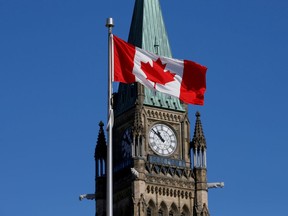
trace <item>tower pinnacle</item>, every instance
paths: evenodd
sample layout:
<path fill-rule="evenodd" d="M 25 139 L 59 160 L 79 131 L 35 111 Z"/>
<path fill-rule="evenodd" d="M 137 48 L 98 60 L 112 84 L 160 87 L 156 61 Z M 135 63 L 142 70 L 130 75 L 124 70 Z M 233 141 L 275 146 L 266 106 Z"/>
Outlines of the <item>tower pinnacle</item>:
<path fill-rule="evenodd" d="M 207 148 L 206 144 L 206 140 L 203 132 L 202 125 L 200 117 L 200 112 L 197 111 L 195 115 L 196 117 L 196 121 L 195 125 L 194 134 L 193 138 L 191 142 L 191 148 L 193 148 L 194 155 L 193 160 L 194 167 L 202 168 L 206 168 L 206 148 Z"/>
<path fill-rule="evenodd" d="M 99 127 L 100 127 L 97 140 L 95 151 L 95 155 L 94 155 L 96 163 L 96 176 L 100 176 L 105 175 L 106 155 L 107 149 L 106 145 L 106 141 L 103 127 L 104 125 L 105 124 L 101 121 L 100 120 Z"/>
<path fill-rule="evenodd" d="M 192 145 L 193 149 L 198 148 L 206 148 L 206 140 L 204 135 L 201 121 L 200 116 L 201 116 L 199 111 L 197 111 L 195 115 L 196 116 L 196 120 L 194 134 L 192 141 Z"/>

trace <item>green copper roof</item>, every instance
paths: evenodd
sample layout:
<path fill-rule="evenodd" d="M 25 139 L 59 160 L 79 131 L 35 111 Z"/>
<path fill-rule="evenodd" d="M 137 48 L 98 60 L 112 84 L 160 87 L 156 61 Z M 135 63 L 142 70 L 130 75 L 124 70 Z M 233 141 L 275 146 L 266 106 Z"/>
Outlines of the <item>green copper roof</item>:
<path fill-rule="evenodd" d="M 156 53 L 162 56 L 172 57 L 171 51 L 164 23 L 160 6 L 159 0 L 136 0 L 130 30 L 128 42 L 134 45 L 144 49 L 151 52 Z"/>
<path fill-rule="evenodd" d="M 155 53 L 159 55 L 168 57 L 172 57 L 172 55 L 166 30 L 162 15 L 161 9 L 160 5 L 159 0 L 136 0 L 135 3 L 128 41 L 130 43 L 145 50 Z M 145 88 L 144 93 L 145 95 L 143 103 L 147 105 L 169 109 L 182 111 L 186 111 L 185 110 L 184 106 L 180 103 L 179 99 Z M 130 92 L 137 89 L 134 85 L 128 85 L 119 83 L 119 87 L 118 92 L 119 94 L 117 99 L 121 101 L 119 105 L 121 110 L 130 108 L 135 102 L 137 95 Z M 129 97 L 129 101 L 123 99 L 123 97 L 128 97 Z M 134 95 L 135 98 L 128 96 Z"/>

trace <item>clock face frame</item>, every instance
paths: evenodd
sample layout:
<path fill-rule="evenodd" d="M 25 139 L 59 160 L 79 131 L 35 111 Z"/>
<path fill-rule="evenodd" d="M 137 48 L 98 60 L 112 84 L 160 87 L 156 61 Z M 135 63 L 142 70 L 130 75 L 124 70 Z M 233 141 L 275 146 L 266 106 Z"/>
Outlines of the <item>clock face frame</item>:
<path fill-rule="evenodd" d="M 168 156 L 174 153 L 177 147 L 177 141 L 176 136 L 172 128 L 164 124 L 159 123 L 152 126 L 148 134 L 149 144 L 152 150 L 157 154 L 163 156 Z"/>
<path fill-rule="evenodd" d="M 131 127 L 130 127 L 126 129 L 123 134 L 121 141 L 121 149 L 123 158 L 126 159 L 131 157 L 131 145 L 133 141 L 132 131 Z"/>

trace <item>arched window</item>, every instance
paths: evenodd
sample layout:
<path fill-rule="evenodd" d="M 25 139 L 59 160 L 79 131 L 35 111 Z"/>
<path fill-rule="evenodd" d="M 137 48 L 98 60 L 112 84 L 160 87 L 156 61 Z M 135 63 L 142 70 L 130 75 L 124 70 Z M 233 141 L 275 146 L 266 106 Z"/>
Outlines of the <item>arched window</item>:
<path fill-rule="evenodd" d="M 175 203 L 172 203 L 170 207 L 170 210 L 168 215 L 171 216 L 175 215 L 179 216 L 180 214 L 178 209 Z"/>
<path fill-rule="evenodd" d="M 180 216 L 186 216 L 191 215 L 191 214 L 188 207 L 185 205 L 184 205 L 181 212 Z"/>
<path fill-rule="evenodd" d="M 153 200 L 150 200 L 148 203 L 148 205 L 146 211 L 146 215 L 149 216 L 155 216 L 157 211 L 156 209 L 155 202 L 154 204 Z"/>
<path fill-rule="evenodd" d="M 163 210 L 161 208 L 158 212 L 158 216 L 163 216 Z"/>

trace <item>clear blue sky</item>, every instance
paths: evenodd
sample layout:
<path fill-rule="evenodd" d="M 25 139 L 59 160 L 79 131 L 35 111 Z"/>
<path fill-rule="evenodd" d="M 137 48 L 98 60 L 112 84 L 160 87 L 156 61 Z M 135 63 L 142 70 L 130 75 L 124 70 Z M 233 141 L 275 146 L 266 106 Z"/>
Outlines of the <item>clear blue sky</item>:
<path fill-rule="evenodd" d="M 105 23 L 107 17 L 113 17 L 115 22 L 114 33 L 123 39 L 127 39 L 135 0 L 115 1 L 77 0 L 0 0 L 0 212 L 0 216 L 29 215 L 36 216 L 67 215 L 71 216 L 94 215 L 94 201 L 78 201 L 79 194 L 94 192 L 94 151 L 100 120 L 107 121 L 107 31 Z M 193 60 L 207 66 L 207 91 L 204 106 L 189 106 L 189 114 L 193 129 L 195 120 L 194 115 L 197 110 L 201 111 L 201 116 L 208 147 L 208 181 L 225 181 L 225 189 L 211 189 L 209 193 L 209 208 L 212 216 L 230 216 L 257 215 L 266 216 L 287 214 L 287 184 L 288 120 L 288 84 L 288 2 L 284 0 L 186 0 L 176 1 L 162 0 L 161 6 L 174 58 Z"/>

